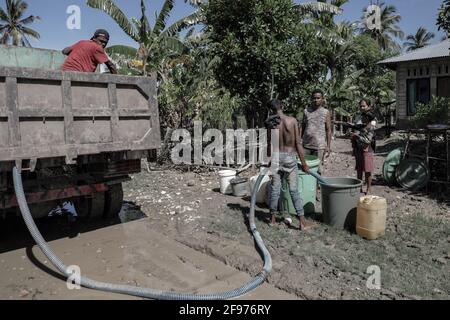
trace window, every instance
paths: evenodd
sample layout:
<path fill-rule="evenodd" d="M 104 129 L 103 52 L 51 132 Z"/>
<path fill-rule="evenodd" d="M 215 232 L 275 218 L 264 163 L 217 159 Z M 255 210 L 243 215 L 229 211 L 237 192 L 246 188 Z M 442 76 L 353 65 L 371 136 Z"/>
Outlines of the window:
<path fill-rule="evenodd" d="M 428 103 L 430 100 L 430 78 L 423 78 L 421 79 L 413 79 L 407 80 L 407 112 L 408 116 L 413 116 L 416 112 L 416 106 L 418 102 L 424 103 Z"/>
<path fill-rule="evenodd" d="M 437 96 L 444 97 L 449 97 L 450 99 L 450 77 L 438 77 L 437 80 Z"/>

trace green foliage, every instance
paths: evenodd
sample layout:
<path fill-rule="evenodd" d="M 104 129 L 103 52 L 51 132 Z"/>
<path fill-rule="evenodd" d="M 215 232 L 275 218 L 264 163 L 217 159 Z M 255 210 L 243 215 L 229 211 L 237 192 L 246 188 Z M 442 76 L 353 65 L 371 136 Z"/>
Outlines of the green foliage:
<path fill-rule="evenodd" d="M 385 52 L 381 50 L 376 40 L 367 35 L 360 35 L 355 38 L 355 44 L 358 48 L 357 53 L 353 62 L 354 66 L 357 70 L 362 70 L 362 74 L 357 81 L 360 98 L 364 97 L 368 98 L 375 103 L 376 107 L 395 99 L 395 87 L 396 83 L 395 78 L 395 72 L 384 66 L 378 64 L 378 62 L 397 54 L 397 52 Z"/>
<path fill-rule="evenodd" d="M 438 13 L 438 17 L 437 22 L 438 30 L 442 30 L 446 33 L 447 37 L 450 35 L 450 0 L 444 0 L 442 3 Z"/>
<path fill-rule="evenodd" d="M 159 97 L 162 126 L 166 128 L 192 128 L 194 120 L 201 120 L 205 128 L 215 128 L 221 130 L 233 127 L 233 115 L 240 105 L 237 98 L 233 98 L 229 92 L 218 84 L 214 77 L 213 66 L 216 60 L 210 58 L 209 53 L 205 47 L 201 46 L 199 47 L 194 47 L 191 52 L 178 62 L 171 70 L 166 81 L 161 85 Z"/>
<path fill-rule="evenodd" d="M 121 45 L 117 45 L 106 48 L 106 52 L 118 68 L 118 74 L 122 75 L 133 76 L 137 76 L 142 75 L 142 62 L 138 58 L 137 49 L 132 47 Z"/>
<path fill-rule="evenodd" d="M 142 73 L 145 75 L 150 72 L 157 72 L 160 79 L 164 79 L 165 66 L 170 58 L 183 54 L 186 48 L 183 42 L 179 37 L 179 32 L 189 27 L 198 23 L 201 19 L 201 11 L 199 10 L 188 16 L 183 18 L 167 27 L 167 22 L 174 5 L 174 0 L 165 0 L 152 29 L 149 23 L 146 13 L 145 1 L 141 0 L 141 16 L 139 20 L 135 18 L 129 19 L 112 0 L 87 0 L 87 6 L 101 10 L 109 15 L 127 35 L 139 44 L 138 56 L 142 61 Z"/>
<path fill-rule="evenodd" d="M 212 53 L 220 59 L 214 69 L 218 81 L 234 95 L 243 99 L 245 112 L 251 126 L 260 125 L 267 114 L 266 107 L 271 98 L 288 99 L 296 102 L 295 92 L 306 83 L 316 80 L 318 75 L 322 75 L 324 70 L 323 57 L 320 43 L 312 30 L 307 28 L 302 22 L 302 17 L 290 0 L 250 0 L 246 1 L 222 0 L 211 0 L 205 10 L 209 37 L 212 43 Z"/>
<path fill-rule="evenodd" d="M 354 112 L 355 101 L 357 98 L 358 90 L 357 81 L 362 72 L 355 69 L 353 62 L 359 53 L 358 48 L 355 42 L 354 31 L 354 25 L 350 23 L 346 22 L 336 24 L 332 21 L 327 22 L 330 37 L 323 49 L 326 59 L 326 64 L 329 76 L 324 81 L 322 86 L 325 90 L 327 103 L 328 107 L 342 115 L 348 115 Z"/>
<path fill-rule="evenodd" d="M 449 124 L 450 98 L 438 97 L 434 96 L 430 102 L 426 104 L 418 103 L 417 106 L 416 113 L 413 119 L 414 124 L 418 127 L 425 127 L 426 125 L 437 124 Z"/>
<path fill-rule="evenodd" d="M 395 100 L 395 73 L 377 62 L 399 53 L 392 49 L 394 38 L 402 36 L 397 25 L 401 18 L 393 7 L 382 4 L 384 24 L 383 34 L 374 34 L 369 32 L 357 33 L 355 23 L 335 21 L 335 16 L 340 13 L 347 0 L 321 1 L 297 4 L 290 0 L 213 0 L 207 1 L 185 0 L 197 8 L 196 13 L 169 26 L 166 25 L 175 2 L 170 0 L 165 1 L 153 27 L 148 24 L 144 2 L 141 0 L 141 18 L 129 20 L 111 0 L 88 0 L 88 4 L 109 13 L 129 36 L 138 42 L 139 49 L 121 46 L 108 48 L 108 52 L 121 67 L 121 74 L 133 74 L 154 71 L 158 72 L 161 122 L 162 128 L 192 128 L 194 120 L 202 120 L 206 128 L 226 129 L 236 125 L 236 119 L 245 116 L 249 127 L 260 126 L 267 115 L 267 106 L 272 97 L 285 101 L 285 113 L 301 119 L 303 109 L 310 104 L 311 92 L 318 88 L 325 91 L 328 107 L 343 115 L 352 116 L 358 112 L 358 103 L 361 98 L 367 98 L 379 107 Z M 206 22 L 205 32 L 194 35 L 194 29 L 189 30 L 184 39 L 180 37 L 179 31 L 204 18 Z"/>
<path fill-rule="evenodd" d="M 116 54 L 131 57 L 137 57 L 137 49 L 132 47 L 121 45 L 114 45 L 116 46 L 111 46 L 106 49 L 106 51 L 108 55 Z"/>
<path fill-rule="evenodd" d="M 393 52 L 388 53 L 382 51 L 377 41 L 367 34 L 362 34 L 356 35 L 353 28 L 353 24 L 347 23 L 339 23 L 330 28 L 331 41 L 327 42 L 324 49 L 327 59 L 327 65 L 329 72 L 329 77 L 323 81 L 322 86 L 325 90 L 326 94 L 327 105 L 337 113 L 346 116 L 355 116 L 359 111 L 358 103 L 361 98 L 366 98 L 373 102 L 378 109 L 383 104 L 392 101 L 395 97 L 395 73 L 384 66 L 378 64 L 378 62 L 394 54 Z"/>
<path fill-rule="evenodd" d="M 342 13 L 342 6 L 349 2 L 351 0 L 319 0 L 317 1 L 319 4 L 323 4 L 325 5 L 329 3 L 330 4 L 334 6 L 339 10 L 335 12 L 324 12 L 324 10 L 322 10 L 322 12 L 317 13 L 313 13 L 315 23 L 328 28 L 333 28 L 335 24 L 335 23 L 334 19 L 337 13 Z"/>

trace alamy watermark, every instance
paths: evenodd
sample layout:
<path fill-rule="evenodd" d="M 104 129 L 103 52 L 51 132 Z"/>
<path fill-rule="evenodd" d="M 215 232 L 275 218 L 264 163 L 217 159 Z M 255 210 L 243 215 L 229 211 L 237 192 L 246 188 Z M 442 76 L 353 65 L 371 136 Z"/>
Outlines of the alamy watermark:
<path fill-rule="evenodd" d="M 381 30 L 382 27 L 381 22 L 381 10 L 380 6 L 374 4 L 370 4 L 367 8 L 365 12 L 366 25 L 369 30 Z"/>
<path fill-rule="evenodd" d="M 234 165 L 258 164 L 267 165 L 270 163 L 275 166 L 278 162 L 279 138 L 279 130 L 253 129 L 246 130 L 240 129 L 234 130 L 228 129 L 223 132 L 216 129 L 210 129 L 203 132 L 203 125 L 201 121 L 196 121 L 194 124 L 194 138 L 187 129 L 176 129 L 172 134 L 172 142 L 177 144 L 171 151 L 171 159 L 174 164 L 203 165 L 216 165 L 221 166 L 225 164 L 229 166 Z M 271 158 L 268 151 L 269 146 L 271 149 Z M 270 144 L 267 142 L 270 138 Z"/>
<path fill-rule="evenodd" d="M 69 16 L 66 21 L 66 25 L 69 30 L 80 30 L 81 28 L 81 10 L 79 6 L 75 5 L 71 5 L 67 7 L 66 13 L 70 15 Z"/>
<path fill-rule="evenodd" d="M 69 275 L 68 279 L 67 279 L 66 283 L 68 290 L 80 290 L 81 288 L 81 268 L 76 265 L 72 265 L 66 268 Z"/>
<path fill-rule="evenodd" d="M 371 290 L 380 290 L 381 288 L 381 270 L 379 266 L 375 265 L 370 265 L 367 269 L 366 273 L 370 275 L 366 282 L 366 287 Z"/>

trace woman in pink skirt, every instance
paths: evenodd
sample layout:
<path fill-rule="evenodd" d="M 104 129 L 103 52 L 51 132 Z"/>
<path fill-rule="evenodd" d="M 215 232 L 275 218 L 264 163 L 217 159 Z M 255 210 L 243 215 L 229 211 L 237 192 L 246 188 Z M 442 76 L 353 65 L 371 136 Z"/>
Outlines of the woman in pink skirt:
<path fill-rule="evenodd" d="M 375 116 L 371 112 L 367 112 L 362 114 L 362 122 L 364 126 L 359 133 L 352 134 L 352 140 L 354 141 L 355 149 L 356 170 L 358 179 L 363 180 L 363 173 L 365 173 L 365 177 L 367 188 L 365 193 L 366 195 L 370 194 L 370 191 L 372 183 L 372 174 L 374 170 L 374 151 L 372 147 L 372 143 L 375 133 L 375 123 L 374 125 Z M 363 192 L 362 188 L 360 192 Z"/>

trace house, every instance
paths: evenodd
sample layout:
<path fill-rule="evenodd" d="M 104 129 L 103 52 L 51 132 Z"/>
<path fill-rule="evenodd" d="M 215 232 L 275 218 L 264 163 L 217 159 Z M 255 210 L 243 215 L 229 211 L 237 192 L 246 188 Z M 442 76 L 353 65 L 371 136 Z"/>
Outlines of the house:
<path fill-rule="evenodd" d="M 434 96 L 450 97 L 450 38 L 438 44 L 432 45 L 381 61 L 380 63 L 396 71 L 397 79 L 396 93 L 397 97 L 397 106 L 396 111 L 397 123 L 397 127 L 401 129 L 410 126 L 409 121 L 416 111 L 416 106 L 418 102 L 427 103 Z"/>

